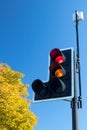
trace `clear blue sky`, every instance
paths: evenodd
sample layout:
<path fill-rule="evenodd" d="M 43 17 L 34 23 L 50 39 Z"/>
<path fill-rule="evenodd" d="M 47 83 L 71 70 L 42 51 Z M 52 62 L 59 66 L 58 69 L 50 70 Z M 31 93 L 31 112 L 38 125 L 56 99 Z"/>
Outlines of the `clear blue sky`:
<path fill-rule="evenodd" d="M 48 55 L 51 49 L 56 47 L 61 49 L 62 48 L 73 47 L 75 51 L 76 49 L 75 29 L 75 25 L 72 21 L 72 16 L 75 11 L 76 10 L 85 12 L 84 13 L 84 18 L 85 20 L 79 23 L 79 33 L 80 47 L 81 69 L 82 82 L 83 100 L 83 108 L 79 110 L 79 130 L 86 130 L 87 128 L 87 76 L 86 78 L 87 72 L 87 1 L 85 0 L 72 0 L 74 1 L 66 0 L 60 0 L 62 1 L 56 0 L 1 0 L 0 3 L 0 62 L 5 63 L 7 63 L 13 70 L 21 72 L 25 74 L 25 76 L 23 80 L 24 82 L 30 84 L 29 90 L 30 96 L 29 98 L 32 99 L 33 95 L 33 92 L 31 88 L 31 85 L 34 80 L 38 78 L 44 81 L 49 79 L 47 78 L 48 74 Z M 63 101 L 59 100 L 61 101 L 44 102 L 40 103 L 31 103 L 31 109 L 38 117 L 38 126 L 35 127 L 35 130 L 72 130 L 72 115 L 70 105 L 70 103 Z"/>

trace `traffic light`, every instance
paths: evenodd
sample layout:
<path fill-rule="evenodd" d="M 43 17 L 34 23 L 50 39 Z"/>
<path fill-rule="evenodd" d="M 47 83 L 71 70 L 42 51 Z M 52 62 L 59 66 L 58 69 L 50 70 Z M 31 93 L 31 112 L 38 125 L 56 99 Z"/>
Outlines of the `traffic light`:
<path fill-rule="evenodd" d="M 73 78 L 74 74 L 74 62 L 73 49 L 71 48 L 60 50 L 57 48 L 55 48 L 51 50 L 49 54 L 50 58 L 49 73 L 49 80 L 46 82 L 42 82 L 41 80 L 37 79 L 32 83 L 32 88 L 34 92 L 34 101 L 45 101 L 58 99 L 62 99 L 73 98 L 74 92 L 73 94 L 74 86 L 74 76 Z"/>

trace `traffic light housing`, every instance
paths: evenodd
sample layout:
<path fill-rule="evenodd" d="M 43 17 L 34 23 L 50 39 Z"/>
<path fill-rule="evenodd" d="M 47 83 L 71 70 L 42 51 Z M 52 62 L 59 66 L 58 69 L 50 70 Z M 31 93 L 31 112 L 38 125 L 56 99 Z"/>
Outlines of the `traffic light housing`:
<path fill-rule="evenodd" d="M 50 63 L 49 64 L 49 80 L 46 82 L 42 82 L 41 80 L 37 79 L 32 83 L 32 88 L 34 92 L 34 101 L 43 101 L 63 99 L 73 98 L 74 94 L 74 84 L 73 86 L 74 82 L 74 62 L 73 49 L 71 48 L 60 50 L 57 48 L 55 48 L 51 50 L 49 54 Z"/>

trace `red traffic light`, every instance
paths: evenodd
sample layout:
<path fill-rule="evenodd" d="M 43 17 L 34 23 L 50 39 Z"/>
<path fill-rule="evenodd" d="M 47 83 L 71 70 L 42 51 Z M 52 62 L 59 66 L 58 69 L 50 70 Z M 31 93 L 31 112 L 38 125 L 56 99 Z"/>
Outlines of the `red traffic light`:
<path fill-rule="evenodd" d="M 65 60 L 65 57 L 62 53 L 58 48 L 53 48 L 55 49 L 52 49 L 50 53 L 51 63 L 49 69 L 52 74 L 53 75 L 57 77 L 58 78 L 59 78 L 65 75 L 65 71 L 62 65 L 62 64 Z"/>
<path fill-rule="evenodd" d="M 60 64 L 64 62 L 65 61 L 65 57 L 64 56 L 60 50 L 56 48 L 55 48 L 51 50 L 50 55 L 50 56 L 52 59 L 53 60 L 58 63 Z"/>
<path fill-rule="evenodd" d="M 34 92 L 34 96 L 33 97 L 35 102 L 38 101 L 45 101 L 59 99 L 66 99 L 73 98 L 74 94 L 74 86 L 73 88 L 74 80 L 74 58 L 75 58 L 74 56 L 73 49 L 71 48 L 60 50 L 56 48 L 52 49 L 50 53 L 50 56 L 49 61 L 50 59 L 49 65 L 50 63 L 49 68 L 49 80 L 45 82 L 42 81 L 38 79 L 34 80 L 32 84 L 32 88 Z"/>

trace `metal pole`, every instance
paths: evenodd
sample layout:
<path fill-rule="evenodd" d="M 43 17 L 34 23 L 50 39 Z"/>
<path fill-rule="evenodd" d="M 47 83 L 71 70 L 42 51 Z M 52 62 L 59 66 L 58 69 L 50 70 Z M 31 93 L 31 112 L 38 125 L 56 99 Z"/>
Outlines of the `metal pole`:
<path fill-rule="evenodd" d="M 76 36 L 77 50 L 77 69 L 78 73 L 79 85 L 79 102 L 78 106 L 79 104 L 81 109 L 82 107 L 82 98 L 81 85 L 81 78 L 80 65 L 80 61 L 79 48 L 79 40 L 78 27 L 78 16 L 77 11 L 75 11 L 76 19 Z"/>
<path fill-rule="evenodd" d="M 77 97 L 76 83 L 76 66 L 75 55 L 74 57 L 74 98 L 73 98 L 71 103 L 72 111 L 72 130 L 78 130 L 78 110 Z"/>

